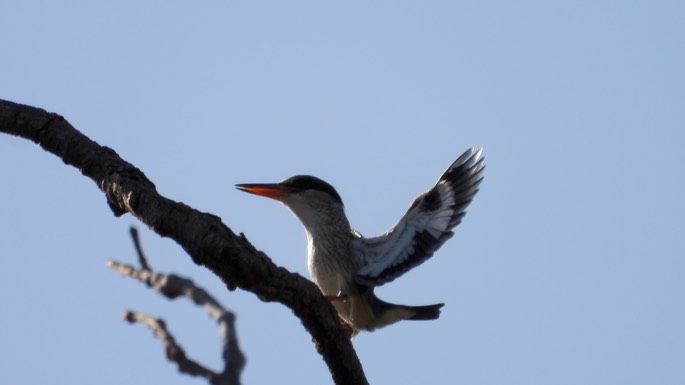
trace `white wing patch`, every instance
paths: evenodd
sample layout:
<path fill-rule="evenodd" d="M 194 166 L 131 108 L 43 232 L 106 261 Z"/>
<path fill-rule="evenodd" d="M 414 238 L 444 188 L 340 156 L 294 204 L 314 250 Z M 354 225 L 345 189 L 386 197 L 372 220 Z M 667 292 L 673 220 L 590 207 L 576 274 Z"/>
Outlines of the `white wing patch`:
<path fill-rule="evenodd" d="M 465 210 L 474 197 L 483 178 L 484 160 L 482 149 L 476 150 L 472 147 L 459 157 L 444 173 L 433 188 L 417 197 L 401 220 L 385 233 L 373 238 L 364 238 L 355 231 L 353 243 L 364 260 L 364 264 L 357 272 L 356 281 L 360 284 L 368 286 L 378 286 L 393 280 L 426 260 L 453 235 L 452 229 L 458 225 L 465 214 Z"/>

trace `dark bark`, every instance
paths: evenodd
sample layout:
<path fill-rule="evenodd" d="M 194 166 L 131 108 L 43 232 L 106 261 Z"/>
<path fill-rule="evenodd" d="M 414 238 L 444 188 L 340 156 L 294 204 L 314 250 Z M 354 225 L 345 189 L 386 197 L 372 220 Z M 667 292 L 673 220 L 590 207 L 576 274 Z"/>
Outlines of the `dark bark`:
<path fill-rule="evenodd" d="M 196 264 L 204 266 L 210 270 L 224 282 L 229 290 L 239 288 L 255 293 L 262 301 L 279 302 L 289 307 L 302 322 L 306 330 L 311 334 L 316 347 L 328 366 L 336 384 L 367 384 L 361 364 L 349 340 L 341 328 L 337 314 L 313 283 L 299 275 L 277 266 L 262 252 L 256 249 L 242 234 L 236 235 L 216 216 L 198 211 L 180 202 L 176 202 L 158 194 L 154 185 L 139 169 L 120 158 L 114 150 L 98 144 L 79 132 L 61 116 L 38 108 L 0 100 L 0 131 L 28 139 L 38 144 L 45 150 L 56 155 L 66 163 L 79 169 L 83 175 L 91 179 L 105 193 L 107 204 L 117 217 L 128 212 L 162 236 L 172 238 L 184 249 Z"/>

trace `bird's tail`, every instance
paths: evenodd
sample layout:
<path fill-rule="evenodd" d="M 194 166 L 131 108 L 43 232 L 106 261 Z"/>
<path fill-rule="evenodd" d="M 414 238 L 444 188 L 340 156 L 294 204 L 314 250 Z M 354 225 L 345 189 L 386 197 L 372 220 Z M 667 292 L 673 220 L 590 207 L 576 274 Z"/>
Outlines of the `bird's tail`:
<path fill-rule="evenodd" d="M 427 305 L 421 306 L 406 306 L 410 309 L 415 313 L 414 316 L 406 319 L 410 320 L 433 320 L 439 318 L 441 312 L 440 310 L 444 305 L 444 303 L 440 303 L 438 304 Z"/>
<path fill-rule="evenodd" d="M 444 305 L 444 303 L 420 306 L 411 306 L 394 304 L 383 301 L 373 295 L 371 301 L 373 310 L 377 318 L 381 323 L 388 324 L 396 322 L 400 320 L 433 320 L 439 318 L 440 314 L 440 310 Z"/>

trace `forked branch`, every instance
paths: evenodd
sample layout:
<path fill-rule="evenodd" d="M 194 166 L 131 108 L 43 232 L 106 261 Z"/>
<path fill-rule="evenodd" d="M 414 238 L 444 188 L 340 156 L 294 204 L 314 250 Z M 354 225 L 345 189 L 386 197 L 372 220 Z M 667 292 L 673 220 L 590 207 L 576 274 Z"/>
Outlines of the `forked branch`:
<path fill-rule="evenodd" d="M 123 318 L 132 323 L 142 323 L 152 330 L 154 334 L 164 345 L 167 358 L 176 364 L 180 372 L 205 378 L 212 385 L 239 385 L 241 372 L 245 365 L 246 359 L 239 347 L 235 325 L 235 315 L 226 309 L 208 293 L 203 289 L 194 284 L 192 280 L 173 275 L 155 273 L 150 267 L 142 250 L 137 230 L 132 227 L 131 234 L 141 267 L 137 268 L 114 261 L 108 261 L 107 266 L 125 276 L 131 277 L 136 279 L 170 299 L 185 297 L 191 300 L 199 306 L 203 306 L 211 318 L 216 321 L 221 335 L 224 365 L 224 369 L 220 372 L 215 372 L 189 358 L 167 328 L 164 321 L 140 312 L 128 311 L 124 312 Z"/>
<path fill-rule="evenodd" d="M 67 164 L 76 168 L 93 181 L 105 194 L 107 204 L 116 216 L 130 213 L 160 235 L 174 239 L 188 254 L 195 263 L 206 267 L 220 278 L 231 291 L 237 287 L 255 293 L 261 300 L 280 302 L 291 309 L 312 336 L 315 345 L 327 364 L 336 384 L 357 384 L 362 385 L 367 383 L 360 361 L 344 331 L 340 328 L 337 314 L 313 283 L 300 276 L 274 264 L 264 253 L 258 250 L 242 235 L 236 235 L 216 216 L 198 211 L 182 203 L 174 201 L 160 195 L 151 181 L 139 169 L 120 158 L 114 150 L 99 145 L 78 131 L 61 116 L 33 107 L 0 100 L 0 131 L 28 139 L 38 144 L 45 150 L 56 155 Z"/>

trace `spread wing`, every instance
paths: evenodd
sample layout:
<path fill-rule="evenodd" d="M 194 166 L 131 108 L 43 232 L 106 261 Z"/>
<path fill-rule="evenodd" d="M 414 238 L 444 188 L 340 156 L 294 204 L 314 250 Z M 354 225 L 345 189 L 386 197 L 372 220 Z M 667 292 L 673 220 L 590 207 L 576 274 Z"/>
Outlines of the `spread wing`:
<path fill-rule="evenodd" d="M 483 178 L 484 160 L 481 149 L 470 148 L 455 161 L 444 173 L 433 188 L 417 197 L 404 216 L 395 226 L 385 233 L 373 238 L 355 238 L 354 243 L 363 258 L 364 264 L 357 272 L 356 281 L 360 284 L 368 286 L 379 286 L 391 281 L 425 261 L 453 235 L 452 229 L 458 225 L 465 214 L 465 210 L 476 194 Z"/>

